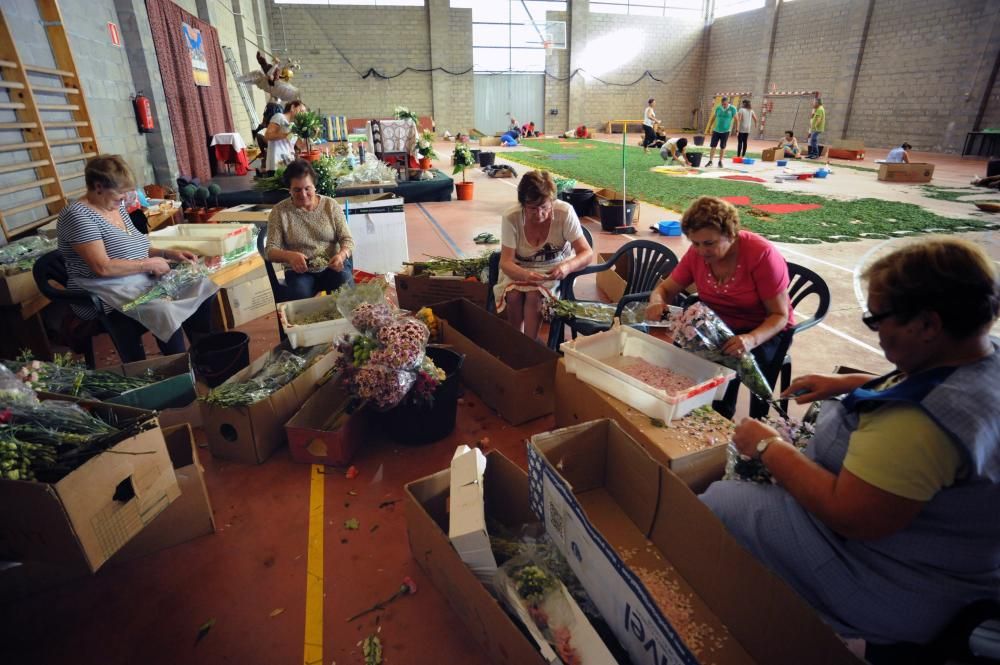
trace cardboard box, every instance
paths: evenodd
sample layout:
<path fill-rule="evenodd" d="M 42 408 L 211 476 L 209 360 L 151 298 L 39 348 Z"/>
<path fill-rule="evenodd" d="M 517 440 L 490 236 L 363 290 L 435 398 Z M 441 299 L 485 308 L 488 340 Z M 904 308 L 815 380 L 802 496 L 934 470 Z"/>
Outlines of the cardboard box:
<path fill-rule="evenodd" d="M 229 330 L 261 317 L 275 313 L 275 299 L 266 273 L 245 282 L 220 290 L 222 309 L 225 319 L 221 326 L 223 330 Z"/>
<path fill-rule="evenodd" d="M 528 450 L 530 503 L 537 515 L 634 663 L 714 663 L 728 665 L 756 663 L 808 663 L 812 665 L 858 665 L 862 663 L 803 600 L 737 542 L 721 523 L 675 475 L 652 460 L 613 420 L 600 420 L 532 437 Z M 699 632 L 699 644 L 684 645 L 680 624 L 675 628 L 655 601 L 656 587 L 690 601 L 689 632 Z"/>
<path fill-rule="evenodd" d="M 504 419 L 515 425 L 552 413 L 555 401 L 554 374 L 558 354 L 525 336 L 503 320 L 466 300 L 456 300 L 436 305 L 433 309 L 437 318 L 442 319 L 441 334 L 443 343 L 466 356 L 461 371 L 462 381 L 476 393 L 485 404 L 497 410 Z"/>
<path fill-rule="evenodd" d="M 41 295 L 34 280 L 33 274 L 31 270 L 11 275 L 0 275 L 0 305 L 14 305 L 31 300 Z"/>
<path fill-rule="evenodd" d="M 203 476 L 203 468 L 198 459 L 196 445 L 191 427 L 185 424 L 162 429 L 170 460 L 180 489 L 180 496 L 161 513 L 141 532 L 130 541 L 111 559 L 111 563 L 121 563 L 189 541 L 215 532 L 215 521 L 207 489 Z"/>
<path fill-rule="evenodd" d="M 600 206 L 601 200 L 609 201 L 618 200 L 623 200 L 623 195 L 615 190 L 607 188 L 596 189 L 595 191 L 597 206 Z M 631 196 L 626 200 L 631 203 L 635 203 L 635 206 L 632 220 L 634 225 L 639 224 L 641 204 L 638 200 Z M 599 211 L 599 207 L 595 208 Z"/>
<path fill-rule="evenodd" d="M 835 159 L 854 160 L 862 160 L 866 157 L 864 151 L 855 150 L 843 148 L 830 148 L 828 152 L 828 156 Z"/>
<path fill-rule="evenodd" d="M 398 271 L 409 259 L 403 199 L 393 194 L 379 194 L 342 197 L 336 199 L 344 209 L 355 246 L 353 253 L 353 268 L 377 274 L 383 274 Z"/>
<path fill-rule="evenodd" d="M 0 504 L 7 508 L 0 512 L 0 560 L 61 562 L 73 567 L 95 571 L 179 497 L 180 491 L 161 431 L 154 413 L 129 407 L 85 400 L 73 400 L 99 416 L 104 414 L 121 422 L 139 420 L 145 429 L 111 447 L 107 452 L 97 455 L 55 483 L 28 481 L 0 480 Z M 64 399 L 42 394 L 43 399 Z"/>
<path fill-rule="evenodd" d="M 493 136 L 482 136 L 479 140 L 480 146 L 485 147 L 496 146 L 500 146 L 501 144 L 500 138 Z"/>
<path fill-rule="evenodd" d="M 413 276 L 399 273 L 395 277 L 395 286 L 400 308 L 416 311 L 425 306 L 429 306 L 446 301 L 465 298 L 485 310 L 490 289 L 489 285 L 478 281 L 466 281 L 460 277 L 444 277 L 424 275 Z"/>
<path fill-rule="evenodd" d="M 244 204 L 231 207 L 216 213 L 212 218 L 212 222 L 219 223 L 244 222 L 251 223 L 266 223 L 274 204 Z"/>
<path fill-rule="evenodd" d="M 596 273 L 596 281 L 598 289 L 605 295 L 609 302 L 618 303 L 624 294 L 627 284 L 625 277 L 629 269 L 631 259 L 629 255 L 623 254 L 611 269 Z M 597 263 L 605 263 L 611 259 L 614 253 L 599 253 Z"/>
<path fill-rule="evenodd" d="M 686 484 L 697 492 L 703 491 L 708 485 L 722 477 L 727 459 L 726 448 L 728 441 L 720 437 L 715 445 L 705 447 L 705 439 L 693 436 L 677 425 L 662 427 L 653 424 L 648 416 L 606 393 L 580 380 L 566 370 L 565 361 L 560 359 L 556 370 L 555 385 L 555 423 L 557 427 L 566 427 L 601 418 L 612 418 L 657 462 L 669 468 Z M 711 415 L 719 421 L 721 430 L 726 420 L 717 414 Z"/>
<path fill-rule="evenodd" d="M 492 551 L 486 525 L 485 498 L 483 483 L 487 463 L 486 456 L 478 449 L 471 449 L 463 444 L 456 449 L 450 465 L 449 539 L 462 560 L 482 583 L 491 584 L 498 567 Z"/>
<path fill-rule="evenodd" d="M 771 162 L 776 161 L 778 148 L 768 148 L 761 151 L 761 162 Z"/>
<path fill-rule="evenodd" d="M 164 412 L 176 409 L 182 409 L 193 403 L 197 397 L 195 389 L 195 380 L 188 353 L 183 353 L 103 368 L 105 370 L 127 377 L 143 376 L 150 371 L 165 378 L 149 385 L 122 393 L 107 400 L 111 403 L 121 404 L 137 408 Z M 160 418 L 161 427 L 166 426 Z"/>
<path fill-rule="evenodd" d="M 910 183 L 924 183 L 932 180 L 935 165 L 930 163 L 882 163 L 880 166 L 877 179 L 881 181 Z"/>
<path fill-rule="evenodd" d="M 367 410 L 358 411 L 348 415 L 345 421 L 335 429 L 331 429 L 336 424 L 328 421 L 352 399 L 335 377 L 320 386 L 285 425 L 291 458 L 296 462 L 340 466 L 348 464 L 356 450 L 363 442 L 367 433 L 369 421 Z"/>
<path fill-rule="evenodd" d="M 482 653 L 497 665 L 547 665 L 531 642 L 460 558 L 448 538 L 450 471 L 446 469 L 437 473 L 406 484 L 406 516 L 409 545 L 413 557 L 432 583 L 447 599 L 468 634 L 482 647 Z M 536 520 L 528 505 L 528 476 L 512 462 L 497 452 L 487 454 L 487 464 L 483 486 L 487 517 L 513 529 Z"/>
<path fill-rule="evenodd" d="M 318 380 L 333 367 L 337 354 L 332 352 L 323 356 L 289 383 L 266 398 L 247 406 L 226 408 L 201 403 L 203 425 L 208 439 L 209 451 L 216 457 L 251 464 L 261 464 L 286 440 L 284 425 L 316 390 Z M 226 383 L 245 382 L 267 364 L 286 347 L 280 345 L 228 379 Z"/>

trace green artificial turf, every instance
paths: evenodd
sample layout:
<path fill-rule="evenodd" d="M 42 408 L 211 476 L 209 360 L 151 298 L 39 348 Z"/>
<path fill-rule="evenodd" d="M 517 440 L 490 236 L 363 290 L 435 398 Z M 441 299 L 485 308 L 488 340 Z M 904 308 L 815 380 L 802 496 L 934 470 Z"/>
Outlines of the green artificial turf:
<path fill-rule="evenodd" d="M 664 164 L 656 149 L 644 154 L 641 148 L 630 145 L 626 147 L 627 169 L 627 188 L 630 196 L 674 210 L 683 211 L 697 196 L 749 196 L 753 204 L 784 203 L 821 204 L 820 209 L 770 216 L 742 207 L 741 221 L 745 227 L 772 239 L 784 242 L 832 242 L 891 237 L 920 232 L 953 232 L 992 229 L 995 225 L 974 220 L 943 217 L 915 205 L 869 198 L 846 201 L 830 199 L 820 196 L 771 190 L 758 183 L 664 175 L 649 171 L 652 167 Z M 504 152 L 503 158 L 599 187 L 622 190 L 621 145 L 597 141 L 544 139 L 525 143 L 539 152 Z M 572 159 L 553 159 L 550 155 L 571 155 Z"/>

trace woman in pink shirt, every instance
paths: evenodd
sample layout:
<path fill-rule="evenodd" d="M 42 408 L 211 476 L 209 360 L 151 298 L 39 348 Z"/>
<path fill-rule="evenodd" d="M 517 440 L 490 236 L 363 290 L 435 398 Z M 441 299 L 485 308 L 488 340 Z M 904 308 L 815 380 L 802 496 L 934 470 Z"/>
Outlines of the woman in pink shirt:
<path fill-rule="evenodd" d="M 793 319 L 787 294 L 789 279 L 786 261 L 769 241 L 740 227 L 738 210 L 731 204 L 717 198 L 704 196 L 695 200 L 682 216 L 681 228 L 692 245 L 673 271 L 652 294 L 647 319 L 659 319 L 665 306 L 694 282 L 700 300 L 716 312 L 735 334 L 722 350 L 735 357 L 752 351 L 762 369 L 770 366 L 782 338 L 779 333 L 792 327 Z M 739 383 L 732 382 L 724 399 L 713 404 L 716 411 L 729 418 L 733 416 Z M 754 398 L 751 405 L 751 417 L 761 417 L 767 413 L 768 404 Z"/>

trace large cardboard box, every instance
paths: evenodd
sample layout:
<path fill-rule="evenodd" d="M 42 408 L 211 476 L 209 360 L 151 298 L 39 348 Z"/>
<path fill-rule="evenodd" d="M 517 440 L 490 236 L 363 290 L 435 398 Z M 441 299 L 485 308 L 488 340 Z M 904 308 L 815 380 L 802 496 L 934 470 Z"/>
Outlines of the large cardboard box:
<path fill-rule="evenodd" d="M 220 211 L 213 216 L 211 221 L 215 223 L 248 222 L 246 223 L 266 223 L 274 204 L 266 203 L 268 204 L 243 204 L 231 207 Z"/>
<path fill-rule="evenodd" d="M 528 449 L 530 503 L 537 515 L 634 663 L 713 663 L 725 665 L 793 663 L 858 665 L 862 663 L 804 601 L 729 535 L 725 527 L 674 474 L 651 459 L 613 420 L 601 420 L 533 436 Z M 664 609 L 656 602 L 661 595 L 669 605 Z"/>
<path fill-rule="evenodd" d="M 778 149 L 773 147 L 762 150 L 761 155 L 761 162 L 771 162 L 776 161 L 776 157 Z"/>
<path fill-rule="evenodd" d="M 285 442 L 286 436 L 284 425 L 314 392 L 321 377 L 333 368 L 337 354 L 333 351 L 321 357 L 312 365 L 290 382 L 266 398 L 245 407 L 231 407 L 227 408 L 201 403 L 203 426 L 208 439 L 209 450 L 214 457 L 252 464 L 260 464 L 267 460 L 276 449 Z M 251 363 L 248 367 L 229 378 L 226 383 L 245 382 L 276 357 L 285 346 L 279 346 Z"/>
<path fill-rule="evenodd" d="M 366 437 L 369 423 L 369 414 L 364 410 L 348 414 L 339 424 L 335 417 L 351 400 L 350 394 L 339 384 L 336 377 L 322 384 L 285 425 L 291 458 L 296 462 L 340 466 L 348 464 Z"/>
<path fill-rule="evenodd" d="M 91 459 L 55 483 L 28 481 L 0 480 L 0 504 L 6 508 L 0 511 L 0 560 L 61 562 L 73 567 L 95 571 L 167 508 L 181 493 L 155 413 L 129 407 L 85 400 L 72 400 L 87 408 L 91 413 L 121 423 L 140 422 L 138 432 Z M 44 399 L 65 399 L 59 396 L 43 396 Z"/>
<path fill-rule="evenodd" d="M 557 427 L 566 427 L 601 418 L 614 419 L 657 462 L 669 468 L 684 482 L 696 492 L 704 490 L 708 485 L 722 477 L 726 462 L 727 437 L 717 436 L 715 442 L 709 446 L 704 434 L 694 434 L 675 421 L 665 428 L 654 424 L 650 417 L 606 393 L 582 381 L 566 370 L 565 360 L 560 359 L 556 370 L 555 385 L 556 396 L 555 409 L 555 422 Z M 729 426 L 723 417 L 714 413 L 704 416 L 715 423 L 714 429 L 725 431 Z"/>
<path fill-rule="evenodd" d="M 935 165 L 930 163 L 882 163 L 879 168 L 878 177 L 879 181 L 910 183 L 924 183 L 932 180 Z"/>
<path fill-rule="evenodd" d="M 265 273 L 245 282 L 220 290 L 222 309 L 225 319 L 222 326 L 222 330 L 228 330 L 242 325 L 258 318 L 275 313 L 275 300 L 268 277 Z"/>
<path fill-rule="evenodd" d="M 192 403 L 197 397 L 195 390 L 195 378 L 191 367 L 189 354 L 183 353 L 108 367 L 102 369 L 127 377 L 143 376 L 149 372 L 163 378 L 149 385 L 122 393 L 108 400 L 110 402 L 150 410 L 160 411 L 184 407 Z"/>
<path fill-rule="evenodd" d="M 447 599 L 466 631 L 482 648 L 483 654 L 497 665 L 547 665 L 531 642 L 461 559 L 449 540 L 449 528 L 450 470 L 445 470 L 411 482 L 405 486 L 407 531 L 410 549 L 413 557 L 432 583 Z M 513 529 L 536 520 L 528 505 L 528 476 L 512 462 L 497 452 L 487 454 L 487 464 L 483 486 L 487 517 Z"/>
<path fill-rule="evenodd" d="M 409 259 L 403 199 L 393 194 L 377 194 L 340 197 L 336 199 L 344 209 L 355 246 L 353 253 L 354 268 L 376 274 L 382 274 L 398 271 Z"/>
<path fill-rule="evenodd" d="M 9 275 L 0 275 L 0 305 L 13 305 L 28 301 L 41 295 L 34 280 L 33 274 L 30 270 L 25 272 Z"/>
<path fill-rule="evenodd" d="M 395 276 L 395 287 L 400 308 L 416 311 L 425 306 L 431 306 L 441 302 L 464 298 L 485 309 L 490 289 L 489 285 L 478 281 L 467 281 L 460 277 L 444 277 L 424 275 L 413 276 L 400 273 Z"/>
<path fill-rule="evenodd" d="M 461 371 L 462 381 L 468 386 L 489 406 L 497 410 L 504 419 L 515 425 L 552 413 L 555 399 L 554 374 L 558 354 L 525 336 L 501 319 L 466 300 L 456 300 L 436 305 L 433 310 L 441 321 L 441 334 L 443 343 L 466 356 Z"/>
<path fill-rule="evenodd" d="M 161 513 L 141 532 L 130 541 L 111 559 L 111 563 L 121 563 L 192 540 L 215 532 L 215 522 L 210 500 L 203 476 L 203 468 L 198 459 L 196 446 L 191 427 L 186 424 L 162 429 L 169 457 L 180 489 L 180 496 Z"/>

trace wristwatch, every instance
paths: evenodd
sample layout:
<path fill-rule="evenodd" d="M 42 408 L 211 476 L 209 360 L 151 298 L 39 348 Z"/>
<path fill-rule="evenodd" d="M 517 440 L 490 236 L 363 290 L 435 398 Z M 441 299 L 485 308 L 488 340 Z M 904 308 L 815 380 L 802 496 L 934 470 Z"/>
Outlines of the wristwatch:
<path fill-rule="evenodd" d="M 755 459 L 760 460 L 762 456 L 771 443 L 776 441 L 780 441 L 783 439 L 779 436 L 774 436 L 766 438 L 760 441 L 756 444 L 756 454 Z"/>

